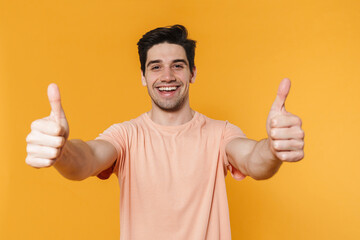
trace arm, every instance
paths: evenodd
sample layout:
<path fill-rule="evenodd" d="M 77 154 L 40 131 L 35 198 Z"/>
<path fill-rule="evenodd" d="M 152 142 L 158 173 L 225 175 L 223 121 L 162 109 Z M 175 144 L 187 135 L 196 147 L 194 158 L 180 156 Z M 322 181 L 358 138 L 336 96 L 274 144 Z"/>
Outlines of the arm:
<path fill-rule="evenodd" d="M 260 141 L 242 138 L 236 138 L 227 144 L 226 149 L 226 153 L 228 157 L 229 162 L 236 168 L 240 170 L 244 175 L 249 176 L 257 180 L 261 180 L 269 178 L 277 172 L 281 165 L 282 161 L 275 157 L 269 148 L 268 139 L 264 139 Z"/>
<path fill-rule="evenodd" d="M 67 140 L 69 133 L 69 127 L 63 110 L 61 104 L 60 93 L 58 88 L 54 83 L 48 86 L 48 95 L 51 108 L 51 112 L 50 116 L 42 119 L 35 120 L 31 125 L 31 133 L 26 137 L 27 145 L 27 152 L 26 163 L 31 166 L 37 168 L 41 168 L 53 166 L 65 177 L 72 180 L 82 180 L 90 176 L 96 175 L 101 171 L 106 169 L 112 165 L 116 159 L 117 155 L 116 149 L 109 143 L 103 140 L 96 140 L 85 142 L 81 140 Z"/>
<path fill-rule="evenodd" d="M 61 156 L 54 162 L 53 166 L 58 170 L 60 174 L 67 178 L 71 180 L 82 180 L 88 178 L 86 177 L 95 176 L 104 170 L 110 167 L 115 161 L 117 157 L 117 153 L 115 149 L 112 144 L 103 140 L 94 140 L 86 142 L 77 139 L 73 140 L 67 141 L 62 150 Z"/>
<path fill-rule="evenodd" d="M 290 88 L 290 81 L 286 78 L 280 84 L 277 96 L 273 104 L 268 117 L 266 126 L 268 135 L 268 138 L 260 141 L 256 141 L 242 138 L 237 138 L 228 143 L 225 150 L 230 163 L 236 168 L 240 170 L 244 175 L 248 175 L 257 180 L 270 178 L 277 172 L 283 162 L 295 162 L 300 160 L 304 157 L 304 153 L 303 149 L 304 145 L 304 133 L 301 127 L 301 119 L 285 110 L 284 104 Z"/>

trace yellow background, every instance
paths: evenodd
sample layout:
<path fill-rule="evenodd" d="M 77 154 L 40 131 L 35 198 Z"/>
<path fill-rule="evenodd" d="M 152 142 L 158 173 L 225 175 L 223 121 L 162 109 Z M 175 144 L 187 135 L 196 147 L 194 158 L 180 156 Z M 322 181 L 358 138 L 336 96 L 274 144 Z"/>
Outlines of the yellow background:
<path fill-rule="evenodd" d="M 9 1 L 0 0 L 0 124 L 1 128 L 0 183 L 0 239 L 119 239 L 119 189 L 115 175 L 106 182 L 93 178 L 80 182 L 67 181 L 53 169 L 33 169 L 25 164 L 26 148 L 25 139 L 33 120 L 47 116 L 50 110 L 46 93 L 47 85 L 52 82 L 58 83 L 70 126 L 70 138 L 92 139 L 113 123 L 131 119 L 150 109 L 150 102 L 145 88 L 141 86 L 136 41 L 147 31 L 156 27 L 179 23 L 187 26 L 191 37 L 197 41 L 196 64 L 199 72 L 196 82 L 191 88 L 191 104 L 194 109 L 213 118 L 229 121 L 239 126 L 252 139 L 266 138 L 265 121 L 281 79 L 288 76 L 292 81 L 292 88 L 286 106 L 287 110 L 302 117 L 306 135 L 305 158 L 301 163 L 284 164 L 279 173 L 269 180 L 257 181 L 247 178 L 239 183 L 227 176 L 227 186 L 233 239 L 360 239 L 360 155 L 359 151 L 360 95 L 360 1 L 330 0 L 216 1 L 201 1 L 187 0 L 179 1 L 151 0 L 115 1 Z"/>

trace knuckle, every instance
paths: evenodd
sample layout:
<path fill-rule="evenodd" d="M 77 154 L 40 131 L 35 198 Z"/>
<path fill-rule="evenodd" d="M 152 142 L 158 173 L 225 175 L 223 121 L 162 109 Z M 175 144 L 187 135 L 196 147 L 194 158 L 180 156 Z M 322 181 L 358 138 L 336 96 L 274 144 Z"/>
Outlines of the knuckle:
<path fill-rule="evenodd" d="M 63 130 L 62 126 L 58 123 L 54 122 L 54 125 L 52 125 L 52 131 L 54 135 L 58 136 L 62 136 L 63 134 Z"/>
<path fill-rule="evenodd" d="M 272 138 L 276 137 L 276 132 L 278 132 L 274 129 L 271 129 L 270 131 L 270 135 Z"/>
<path fill-rule="evenodd" d="M 32 122 L 30 126 L 30 127 L 32 130 L 36 128 L 38 120 L 36 120 Z"/>
<path fill-rule="evenodd" d="M 55 125 L 53 129 L 54 129 L 54 133 L 57 135 L 60 135 L 61 131 L 61 127 L 59 125 Z"/>
<path fill-rule="evenodd" d="M 32 164 L 31 157 L 27 156 L 25 160 L 25 163 L 31 166 L 32 166 Z"/>
<path fill-rule="evenodd" d="M 42 127 L 43 121 L 43 119 L 36 119 L 38 120 L 34 120 L 31 124 L 31 129 L 33 130 L 38 129 L 41 125 Z"/>
<path fill-rule="evenodd" d="M 42 167 L 51 167 L 53 165 L 54 161 L 52 160 L 46 160 L 45 162 L 44 160 Z"/>
<path fill-rule="evenodd" d="M 286 160 L 286 155 L 283 153 L 278 153 L 276 154 L 278 158 L 279 159 L 282 161 Z"/>
<path fill-rule="evenodd" d="M 299 132 L 299 136 L 302 140 L 304 138 L 305 134 L 303 130 L 301 128 Z"/>
<path fill-rule="evenodd" d="M 278 151 L 279 149 L 280 151 L 280 142 L 278 141 L 273 141 L 273 148 Z"/>
<path fill-rule="evenodd" d="M 54 137 L 54 139 L 52 139 L 52 147 L 57 148 L 63 147 L 62 146 L 62 137 Z"/>
<path fill-rule="evenodd" d="M 300 144 L 300 148 L 303 149 L 304 149 L 304 141 L 301 141 Z"/>
<path fill-rule="evenodd" d="M 301 149 L 302 147 L 302 141 L 298 140 L 292 140 L 292 142 L 291 146 L 295 149 Z"/>
<path fill-rule="evenodd" d="M 275 127 L 277 125 L 278 119 L 277 121 L 276 117 L 275 117 L 271 119 L 270 124 L 271 127 Z"/>
<path fill-rule="evenodd" d="M 32 141 L 32 132 L 31 132 L 27 135 L 26 140 L 26 142 L 29 143 Z"/>
<path fill-rule="evenodd" d="M 31 144 L 29 144 L 26 146 L 26 150 L 28 154 L 31 153 L 33 148 Z"/>
<path fill-rule="evenodd" d="M 302 122 L 301 118 L 297 117 L 297 124 L 300 126 L 302 126 Z"/>

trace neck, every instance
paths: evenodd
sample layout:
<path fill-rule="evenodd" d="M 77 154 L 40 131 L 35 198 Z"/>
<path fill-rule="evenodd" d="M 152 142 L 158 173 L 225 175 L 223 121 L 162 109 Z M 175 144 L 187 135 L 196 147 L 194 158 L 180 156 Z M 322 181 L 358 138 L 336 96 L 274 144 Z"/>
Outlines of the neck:
<path fill-rule="evenodd" d="M 166 111 L 161 109 L 156 106 L 153 105 L 152 109 L 148 112 L 148 114 L 151 120 L 156 123 L 161 125 L 172 126 L 180 125 L 184 124 L 192 119 L 195 113 L 195 111 L 191 109 L 189 105 L 185 107 L 183 107 L 177 111 Z"/>

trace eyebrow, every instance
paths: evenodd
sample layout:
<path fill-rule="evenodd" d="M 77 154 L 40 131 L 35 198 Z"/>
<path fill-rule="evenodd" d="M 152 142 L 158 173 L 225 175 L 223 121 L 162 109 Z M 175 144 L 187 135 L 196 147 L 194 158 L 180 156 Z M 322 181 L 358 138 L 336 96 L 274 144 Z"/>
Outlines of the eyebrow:
<path fill-rule="evenodd" d="M 185 65 L 189 65 L 188 64 L 184 59 L 176 59 L 171 62 L 173 63 L 177 63 L 181 62 L 185 64 Z M 160 63 L 163 61 L 159 60 L 151 60 L 153 61 L 149 61 L 147 65 L 146 64 L 147 67 L 152 64 L 156 63 Z"/>
<path fill-rule="evenodd" d="M 156 63 L 160 63 L 162 61 L 160 60 L 151 60 L 153 61 L 149 61 L 147 65 L 146 64 L 147 67 L 152 64 Z"/>
<path fill-rule="evenodd" d="M 184 63 L 186 65 L 188 65 L 188 63 L 183 59 L 176 59 L 172 62 L 175 63 L 181 62 Z"/>

